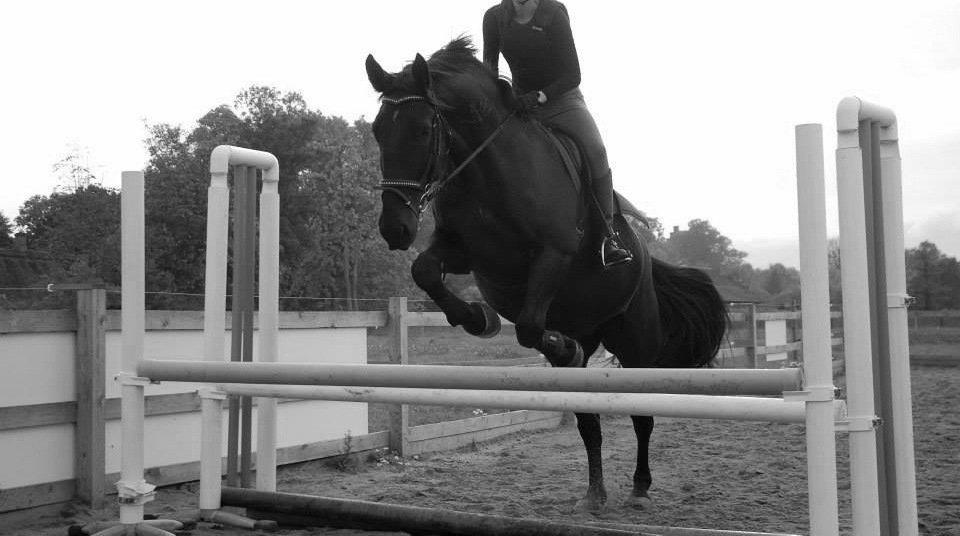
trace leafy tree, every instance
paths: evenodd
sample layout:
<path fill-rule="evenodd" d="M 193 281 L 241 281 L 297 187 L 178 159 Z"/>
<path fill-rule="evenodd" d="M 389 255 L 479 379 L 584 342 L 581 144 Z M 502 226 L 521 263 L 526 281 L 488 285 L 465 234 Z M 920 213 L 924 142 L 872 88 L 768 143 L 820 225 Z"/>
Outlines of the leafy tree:
<path fill-rule="evenodd" d="M 916 248 L 908 249 L 906 253 L 908 293 L 917 298 L 916 308 L 926 310 L 933 310 L 960 306 L 960 289 L 957 285 L 960 280 L 960 266 L 955 258 L 944 255 L 932 242 L 924 241 Z"/>
<path fill-rule="evenodd" d="M 375 187 L 379 181 L 378 151 L 370 124 L 362 119 L 351 125 L 338 118 L 321 120 L 316 146 L 319 153 L 326 155 L 323 165 L 305 177 L 304 189 L 313 211 L 307 224 L 314 242 L 297 268 L 300 274 L 294 279 L 299 285 L 298 291 L 313 295 L 333 294 L 346 297 L 354 308 L 360 298 L 382 298 L 392 295 L 409 295 L 412 289 L 409 267 L 414 252 L 390 252 L 385 248 L 378 231 L 376 215 L 380 209 Z"/>
<path fill-rule="evenodd" d="M 13 228 L 9 219 L 0 211 L 0 248 L 8 248 L 13 247 L 14 242 L 13 239 Z"/>
<path fill-rule="evenodd" d="M 765 291 L 772 295 L 776 295 L 786 290 L 790 284 L 788 270 L 782 263 L 776 263 L 769 266 L 763 287 Z"/>
<path fill-rule="evenodd" d="M 666 241 L 665 246 L 669 251 L 674 262 L 684 265 L 697 267 L 707 270 L 715 280 L 722 280 L 746 289 L 749 285 L 749 279 L 744 279 L 742 268 L 744 264 L 743 260 L 748 254 L 733 248 L 731 240 L 723 235 L 706 220 L 695 219 L 689 222 L 687 231 L 676 229 Z"/>
<path fill-rule="evenodd" d="M 389 253 L 382 244 L 376 229 L 377 196 L 373 189 L 379 176 L 377 147 L 370 132 L 370 125 L 362 120 L 351 125 L 339 118 L 332 118 L 310 109 L 300 95 L 255 86 L 239 94 L 233 107 L 220 106 L 205 114 L 193 130 L 161 124 L 152 126 L 149 142 L 150 162 L 147 170 L 148 288 L 201 294 L 204 274 L 207 168 L 210 151 L 219 144 L 230 144 L 273 152 L 280 162 L 281 235 L 281 296 L 347 297 L 355 307 L 359 298 L 398 295 L 409 288 L 409 255 Z M 313 307 L 317 304 L 304 301 L 283 301 L 285 308 Z"/>
<path fill-rule="evenodd" d="M 34 196 L 25 202 L 16 221 L 25 238 L 28 249 L 45 252 L 51 256 L 55 273 L 50 275 L 62 280 L 85 281 L 96 279 L 113 284 L 120 284 L 120 197 L 118 191 L 94 185 L 80 187 L 69 193 L 55 192 L 49 196 Z"/>
<path fill-rule="evenodd" d="M 841 266 L 839 238 L 832 238 L 828 240 L 828 273 L 829 299 L 831 304 L 838 305 L 842 303 Z"/>

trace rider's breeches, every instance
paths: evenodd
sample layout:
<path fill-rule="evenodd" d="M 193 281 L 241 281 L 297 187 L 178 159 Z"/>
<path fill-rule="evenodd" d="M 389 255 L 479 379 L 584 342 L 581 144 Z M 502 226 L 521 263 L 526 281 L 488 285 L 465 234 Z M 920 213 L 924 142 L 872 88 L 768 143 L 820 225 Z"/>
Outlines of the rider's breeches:
<path fill-rule="evenodd" d="M 590 165 L 593 189 L 606 216 L 611 217 L 613 210 L 612 176 L 607 158 L 606 151 L 601 135 L 593 118 L 586 106 L 584 98 L 580 90 L 576 88 L 536 109 L 536 116 L 541 122 L 574 138 L 579 146 L 586 152 L 586 157 Z"/>

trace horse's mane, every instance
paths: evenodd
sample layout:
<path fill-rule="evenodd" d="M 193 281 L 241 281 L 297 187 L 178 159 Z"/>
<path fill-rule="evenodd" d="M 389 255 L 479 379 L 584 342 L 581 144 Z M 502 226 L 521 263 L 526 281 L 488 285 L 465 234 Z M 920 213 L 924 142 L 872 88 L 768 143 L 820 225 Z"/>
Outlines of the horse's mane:
<path fill-rule="evenodd" d="M 498 75 L 476 57 L 477 49 L 470 36 L 461 35 L 429 56 L 427 63 L 430 69 L 433 95 L 426 95 L 445 108 L 451 111 L 469 111 L 473 114 L 488 115 L 497 104 L 503 105 L 496 84 Z M 407 65 L 397 76 L 393 88 L 407 94 L 415 94 L 418 90 L 412 71 L 412 65 Z"/>

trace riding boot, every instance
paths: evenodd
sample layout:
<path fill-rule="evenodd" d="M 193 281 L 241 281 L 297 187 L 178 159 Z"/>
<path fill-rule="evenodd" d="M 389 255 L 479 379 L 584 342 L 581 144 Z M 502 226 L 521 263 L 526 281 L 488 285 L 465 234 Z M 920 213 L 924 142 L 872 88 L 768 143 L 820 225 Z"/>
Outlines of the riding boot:
<path fill-rule="evenodd" d="M 593 180 L 593 189 L 605 222 L 604 236 L 601 246 L 600 255 L 604 267 L 608 267 L 623 263 L 630 262 L 633 258 L 632 253 L 620 244 L 618 235 L 613 225 L 613 204 L 612 171 L 608 170 L 606 174 Z"/>

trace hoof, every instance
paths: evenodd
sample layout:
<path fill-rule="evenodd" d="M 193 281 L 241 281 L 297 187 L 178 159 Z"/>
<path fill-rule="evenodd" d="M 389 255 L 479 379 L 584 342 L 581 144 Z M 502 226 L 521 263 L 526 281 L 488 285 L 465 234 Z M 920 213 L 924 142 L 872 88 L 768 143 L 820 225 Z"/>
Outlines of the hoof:
<path fill-rule="evenodd" d="M 579 368 L 583 366 L 585 357 L 583 350 L 581 346 L 578 342 L 574 341 L 575 349 L 574 354 L 569 363 L 566 367 L 571 368 Z"/>
<path fill-rule="evenodd" d="M 581 345 L 575 340 L 553 331 L 544 331 L 539 348 L 553 367 L 578 368 L 583 366 L 585 360 L 585 356 Z"/>
<path fill-rule="evenodd" d="M 629 497 L 624 500 L 624 506 L 638 510 L 649 511 L 653 510 L 653 503 L 649 496 L 645 494 L 639 496 L 631 494 Z"/>
<path fill-rule="evenodd" d="M 498 315 L 488 304 L 481 302 L 470 302 L 469 306 L 474 313 L 483 317 L 483 327 L 479 329 L 469 327 L 468 325 L 463 325 L 466 332 L 472 335 L 483 338 L 491 338 L 499 334 L 501 327 L 501 323 Z"/>
<path fill-rule="evenodd" d="M 584 497 L 576 502 L 574 509 L 575 513 L 589 513 L 596 514 L 604 512 L 606 509 L 606 499 L 601 500 L 597 498 Z"/>

